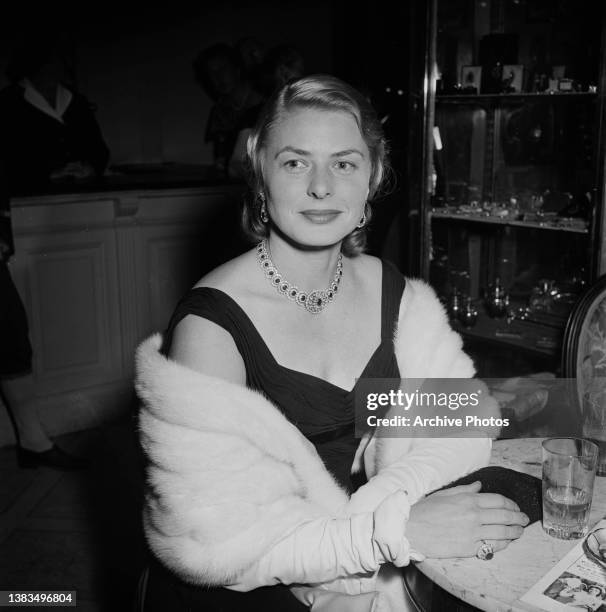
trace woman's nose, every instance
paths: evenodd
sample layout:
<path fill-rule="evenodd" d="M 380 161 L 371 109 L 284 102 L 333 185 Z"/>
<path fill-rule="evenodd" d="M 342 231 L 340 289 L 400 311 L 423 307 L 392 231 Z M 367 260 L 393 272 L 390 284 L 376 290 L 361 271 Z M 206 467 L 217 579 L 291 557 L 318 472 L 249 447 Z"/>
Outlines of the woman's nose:
<path fill-rule="evenodd" d="M 333 188 L 332 179 L 329 172 L 321 168 L 315 168 L 311 175 L 307 193 L 311 197 L 318 199 L 323 199 L 332 195 Z"/>

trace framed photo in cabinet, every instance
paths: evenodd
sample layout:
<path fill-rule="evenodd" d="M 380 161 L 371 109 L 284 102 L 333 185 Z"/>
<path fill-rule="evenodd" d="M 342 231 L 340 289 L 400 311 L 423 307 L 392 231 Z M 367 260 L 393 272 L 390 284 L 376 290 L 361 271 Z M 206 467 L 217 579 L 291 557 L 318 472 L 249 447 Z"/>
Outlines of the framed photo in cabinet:
<path fill-rule="evenodd" d="M 502 89 L 503 93 L 518 93 L 522 92 L 523 86 L 524 65 L 504 65 L 502 71 Z"/>
<path fill-rule="evenodd" d="M 482 66 L 470 66 L 463 66 L 461 70 L 461 76 L 460 81 L 463 93 L 469 93 L 476 94 L 480 92 L 480 86 L 482 74 Z"/>

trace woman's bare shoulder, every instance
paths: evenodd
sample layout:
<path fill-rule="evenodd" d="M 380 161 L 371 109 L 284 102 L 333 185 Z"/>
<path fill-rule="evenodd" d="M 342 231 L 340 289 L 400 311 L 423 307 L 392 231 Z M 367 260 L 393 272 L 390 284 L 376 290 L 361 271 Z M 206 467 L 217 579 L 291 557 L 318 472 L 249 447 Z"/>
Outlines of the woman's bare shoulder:
<path fill-rule="evenodd" d="M 170 353 L 171 358 L 197 371 L 245 385 L 245 370 L 243 361 L 232 336 L 226 329 L 207 319 L 189 314 L 176 325 Z M 208 287 L 220 290 L 232 297 L 237 299 L 250 275 L 249 268 L 256 263 L 254 249 L 218 267 L 206 275 L 194 287 Z"/>
<path fill-rule="evenodd" d="M 233 338 L 229 332 L 213 322 L 204 318 L 192 315 L 188 315 L 175 326 L 169 357 L 179 363 L 202 373 L 240 384 L 245 384 L 246 373 L 243 361 Z"/>

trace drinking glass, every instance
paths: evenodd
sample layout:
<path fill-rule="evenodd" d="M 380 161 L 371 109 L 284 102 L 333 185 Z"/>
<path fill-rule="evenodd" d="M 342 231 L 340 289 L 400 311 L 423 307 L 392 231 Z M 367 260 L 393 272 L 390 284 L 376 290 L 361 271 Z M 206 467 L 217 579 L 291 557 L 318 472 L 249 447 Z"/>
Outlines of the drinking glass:
<path fill-rule="evenodd" d="M 591 506 L 598 453 L 598 446 L 591 441 L 579 438 L 562 438 L 549 438 L 542 443 L 542 460 L 543 472 L 542 481 L 543 503 L 543 528 L 547 534 L 560 539 L 569 540 L 582 538 L 588 534 L 588 523 Z"/>

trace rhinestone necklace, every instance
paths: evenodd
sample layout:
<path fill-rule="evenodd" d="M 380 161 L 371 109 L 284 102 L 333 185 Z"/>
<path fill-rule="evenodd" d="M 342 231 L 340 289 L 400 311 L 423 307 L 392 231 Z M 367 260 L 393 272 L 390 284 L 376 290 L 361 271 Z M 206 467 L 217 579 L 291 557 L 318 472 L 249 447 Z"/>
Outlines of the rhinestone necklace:
<path fill-rule="evenodd" d="M 339 253 L 335 275 L 328 288 L 323 290 L 315 290 L 309 293 L 302 292 L 295 286 L 286 281 L 274 265 L 269 255 L 267 242 L 265 239 L 257 245 L 257 259 L 266 277 L 276 289 L 278 292 L 313 314 L 318 314 L 333 300 L 337 292 L 343 273 L 342 253 Z"/>

